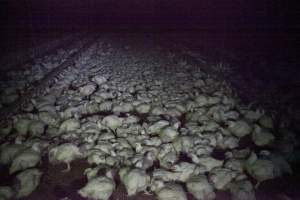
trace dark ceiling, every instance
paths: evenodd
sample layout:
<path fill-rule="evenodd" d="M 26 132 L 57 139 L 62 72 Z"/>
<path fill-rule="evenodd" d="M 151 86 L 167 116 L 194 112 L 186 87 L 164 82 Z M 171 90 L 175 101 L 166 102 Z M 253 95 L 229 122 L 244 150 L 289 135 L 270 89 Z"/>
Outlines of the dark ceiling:
<path fill-rule="evenodd" d="M 188 27 L 201 28 L 205 27 L 220 28 L 226 27 L 229 28 L 242 28 L 246 27 L 257 28 L 287 26 L 291 26 L 296 24 L 291 20 L 298 10 L 295 6 L 289 6 L 287 1 L 279 0 L 246 1 L 242 0 L 208 0 L 204 1 L 200 0 L 147 0 L 143 1 L 139 0 L 124 1 L 120 0 L 49 0 L 42 1 L 25 0 L 17 1 L 1 1 L 0 3 L 3 10 L 1 18 L 1 23 L 11 28 L 15 26 L 25 27 L 31 25 L 35 26 L 36 28 L 57 27 L 65 28 L 77 26 L 86 26 L 90 25 L 94 27 L 100 28 L 104 26 L 117 26 L 127 24 L 135 26 L 148 26 L 166 28 L 173 26 L 184 28 Z"/>

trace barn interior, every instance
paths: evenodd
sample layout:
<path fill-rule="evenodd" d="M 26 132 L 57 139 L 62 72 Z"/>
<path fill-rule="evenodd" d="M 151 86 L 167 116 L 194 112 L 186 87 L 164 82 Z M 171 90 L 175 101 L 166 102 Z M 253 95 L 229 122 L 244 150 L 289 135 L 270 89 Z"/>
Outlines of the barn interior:
<path fill-rule="evenodd" d="M 300 200 L 300 150 L 299 146 L 300 116 L 299 23 L 299 6 L 291 2 L 280 0 L 243 1 L 239 0 L 182 0 L 43 0 L 2 0 L 0 4 L 1 41 L 0 58 L 0 200 L 16 199 L 27 200 L 128 200 L 285 200 Z"/>

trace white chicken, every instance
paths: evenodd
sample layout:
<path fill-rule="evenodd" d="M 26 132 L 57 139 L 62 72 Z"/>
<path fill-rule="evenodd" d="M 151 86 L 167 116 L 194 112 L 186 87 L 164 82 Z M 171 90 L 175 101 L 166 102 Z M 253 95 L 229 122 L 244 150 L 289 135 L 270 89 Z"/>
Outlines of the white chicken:
<path fill-rule="evenodd" d="M 265 181 L 266 180 L 274 178 L 275 176 L 274 172 L 275 168 L 273 162 L 269 160 L 265 159 L 258 159 L 255 153 L 252 153 L 250 157 L 248 159 L 246 165 L 247 172 L 254 178 L 258 181 L 256 185 L 255 184 L 255 188 L 258 188 L 261 182 Z"/>
<path fill-rule="evenodd" d="M 78 192 L 81 196 L 87 198 L 95 200 L 108 200 L 109 198 L 112 194 L 115 188 L 115 181 L 114 183 L 112 174 L 108 172 L 105 176 L 96 177 L 89 179 L 89 182 L 81 189 Z"/>
<path fill-rule="evenodd" d="M 160 190 L 156 191 L 156 193 L 158 200 L 187 200 L 187 197 L 185 193 L 183 188 L 179 185 L 174 183 L 167 183 L 169 184 L 165 184 Z"/>
<path fill-rule="evenodd" d="M 16 155 L 16 156 L 13 160 L 12 164 L 9 170 L 10 175 L 11 174 L 17 171 L 23 170 L 29 168 L 34 167 L 41 161 L 41 157 L 40 153 L 31 149 L 28 149 L 24 151 Z"/>
<path fill-rule="evenodd" d="M 42 172 L 37 169 L 28 169 L 20 173 L 16 176 L 18 181 L 19 181 L 19 184 L 14 187 L 18 190 L 17 191 L 16 198 L 20 198 L 26 196 L 27 196 L 33 192 L 37 187 L 39 184 L 42 174 Z"/>
<path fill-rule="evenodd" d="M 13 195 L 14 197 L 14 192 L 12 188 L 8 186 L 0 186 L 0 200 L 7 200 L 12 199 Z"/>
<path fill-rule="evenodd" d="M 78 158 L 82 157 L 82 153 L 81 153 L 79 148 L 75 145 L 70 143 L 66 143 L 55 147 L 50 150 L 48 156 L 49 156 L 49 160 L 52 164 L 53 163 L 63 162 L 67 164 L 67 168 L 62 172 L 67 172 L 71 170 L 70 164 L 72 161 Z"/>
<path fill-rule="evenodd" d="M 137 169 L 135 169 L 124 168 L 120 170 L 119 174 L 121 178 L 121 180 L 124 184 L 127 190 L 128 196 L 131 196 L 139 192 L 147 190 L 146 189 L 148 185 L 149 187 L 150 181 L 150 176 L 146 174 L 146 173 L 144 170 L 136 168 Z"/>
<path fill-rule="evenodd" d="M 215 195 L 213 186 L 209 183 L 205 175 L 197 175 L 199 176 L 195 176 L 188 180 L 186 186 L 187 186 L 187 190 L 197 199 L 200 200 L 204 199 L 211 200 L 215 199 L 216 195 Z"/>
<path fill-rule="evenodd" d="M 17 154 L 23 150 L 24 150 L 25 146 L 24 145 L 16 144 L 6 144 L 2 146 L 1 145 L 0 154 L 0 164 L 6 165 L 11 163 L 14 158 Z"/>
<path fill-rule="evenodd" d="M 103 124 L 101 125 L 103 125 L 111 129 L 111 130 L 115 130 L 122 125 L 123 121 L 123 119 L 118 117 L 118 116 L 113 115 L 109 115 L 109 116 L 104 117 L 101 123 Z"/>

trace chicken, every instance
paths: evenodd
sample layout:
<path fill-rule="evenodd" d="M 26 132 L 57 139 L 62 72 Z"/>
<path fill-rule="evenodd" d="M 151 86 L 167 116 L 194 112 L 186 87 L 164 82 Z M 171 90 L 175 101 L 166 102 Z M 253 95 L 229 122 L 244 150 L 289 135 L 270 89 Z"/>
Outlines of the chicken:
<path fill-rule="evenodd" d="M 109 115 L 109 116 L 104 117 L 101 123 L 103 123 L 101 124 L 109 128 L 114 131 L 115 130 L 122 125 L 123 120 L 117 116 L 113 115 Z"/>
<path fill-rule="evenodd" d="M 65 144 L 60 145 L 51 149 L 49 152 L 48 157 L 49 155 L 49 161 L 52 163 L 63 162 L 67 164 L 67 168 L 62 172 L 66 172 L 70 171 L 71 167 L 70 166 L 70 162 L 78 158 L 82 157 L 82 154 L 77 146 L 73 144 L 69 143 L 65 143 Z"/>
<path fill-rule="evenodd" d="M 13 160 L 12 164 L 9 170 L 10 175 L 11 174 L 17 171 L 23 170 L 29 168 L 34 167 L 41 161 L 41 157 L 40 153 L 35 151 L 31 149 L 28 149 L 24 151 L 16 155 L 16 156 Z"/>
<path fill-rule="evenodd" d="M 11 163 L 14 157 L 23 150 L 24 150 L 25 147 L 23 145 L 17 144 L 9 144 L 1 146 L 0 153 L 0 164 L 6 165 Z"/>
<path fill-rule="evenodd" d="M 199 200 L 203 199 L 210 200 L 215 199 L 216 195 L 215 195 L 213 186 L 209 183 L 205 175 L 199 175 L 193 177 L 188 180 L 186 186 L 187 186 L 187 190 L 197 199 Z"/>
<path fill-rule="evenodd" d="M 122 168 L 119 173 L 122 181 L 124 184 L 127 190 L 128 196 L 131 196 L 139 192 L 144 191 L 145 191 L 150 182 L 150 176 L 146 174 L 146 173 L 144 170 L 136 168 L 137 169 L 131 169 L 133 170 L 126 168 Z"/>
<path fill-rule="evenodd" d="M 266 180 L 274 178 L 275 176 L 274 172 L 275 168 L 273 162 L 269 160 L 265 159 L 258 159 L 255 153 L 252 153 L 250 157 L 248 159 L 246 164 L 246 168 L 249 174 L 258 181 L 258 182 L 255 187 L 257 189 L 260 184 L 260 183 Z"/>
<path fill-rule="evenodd" d="M 187 200 L 187 197 L 185 193 L 183 188 L 179 185 L 174 183 L 169 183 L 164 186 L 158 191 L 156 193 L 158 200 Z"/>
<path fill-rule="evenodd" d="M 14 197 L 14 192 L 12 188 L 8 186 L 0 186 L 0 200 L 7 200 L 12 199 L 13 195 Z"/>
<path fill-rule="evenodd" d="M 94 177 L 90 179 L 89 180 L 87 184 L 81 189 L 78 192 L 82 197 L 91 199 L 96 200 L 108 200 L 112 194 L 115 188 L 115 182 L 113 181 L 113 177 L 111 173 L 107 172 L 109 173 L 106 173 L 106 176 Z"/>
<path fill-rule="evenodd" d="M 36 189 L 39 184 L 42 174 L 42 172 L 37 169 L 28 169 L 20 173 L 16 176 L 18 181 L 19 181 L 19 184 L 14 187 L 18 189 L 17 190 L 16 198 L 19 198 L 27 196 L 30 194 Z"/>

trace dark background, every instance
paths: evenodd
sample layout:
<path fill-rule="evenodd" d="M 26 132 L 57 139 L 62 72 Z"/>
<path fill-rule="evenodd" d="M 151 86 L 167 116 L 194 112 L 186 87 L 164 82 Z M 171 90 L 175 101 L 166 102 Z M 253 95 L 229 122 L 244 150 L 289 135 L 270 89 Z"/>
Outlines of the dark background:
<path fill-rule="evenodd" d="M 134 29 L 140 29 L 142 28 L 151 30 L 190 29 L 198 30 L 205 29 L 215 29 L 222 30 L 239 29 L 260 30 L 267 29 L 273 32 L 284 31 L 290 31 L 299 28 L 297 21 L 300 10 L 298 6 L 290 1 L 276 0 L 247 1 L 239 0 L 188 0 L 184 1 L 180 0 L 149 0 L 145 1 L 139 0 L 54 0 L 35 1 L 37 0 L 13 0 L 11 1 L 1 1 L 1 23 L 6 31 L 11 34 L 17 30 L 26 30 L 33 26 L 36 31 L 55 30 L 64 30 L 88 28 L 92 29 L 115 28 L 119 28 L 126 25 L 130 26 Z"/>
<path fill-rule="evenodd" d="M 15 0 L 7 1 L 0 1 L 0 19 L 2 35 L 4 35 L 1 50 L 19 48 L 27 43 L 37 42 L 48 34 L 81 31 L 102 32 L 113 31 L 118 32 L 122 31 L 168 33 L 183 32 L 190 33 L 178 36 L 196 38 L 199 43 L 204 42 L 211 43 L 214 48 L 223 47 L 241 52 L 252 54 L 257 51 L 264 52 L 263 54 L 287 54 L 296 57 L 299 31 L 298 15 L 300 11 L 299 6 L 291 1 L 277 0 L 247 0 L 184 0 L 130 0 L 45 0 Z"/>
<path fill-rule="evenodd" d="M 292 5 L 291 1 L 275 0 L 248 1 L 236 0 L 208 0 L 204 1 L 200 0 L 189 0 L 185 1 L 179 0 L 150 0 L 146 1 L 136 0 L 68 0 L 47 0 L 43 1 L 29 0 L 20 0 L 18 1 L 1 1 L 1 6 L 3 10 L 1 18 L 1 23 L 5 24 L 7 28 L 13 29 L 17 27 L 24 28 L 30 24 L 39 29 L 57 29 L 80 28 L 88 26 L 97 26 L 97 28 L 117 26 L 127 24 L 138 26 L 168 29 L 174 26 L 177 28 L 222 28 L 256 28 L 260 29 L 265 28 L 279 29 L 286 28 L 296 28 L 299 9 L 296 4 Z"/>

